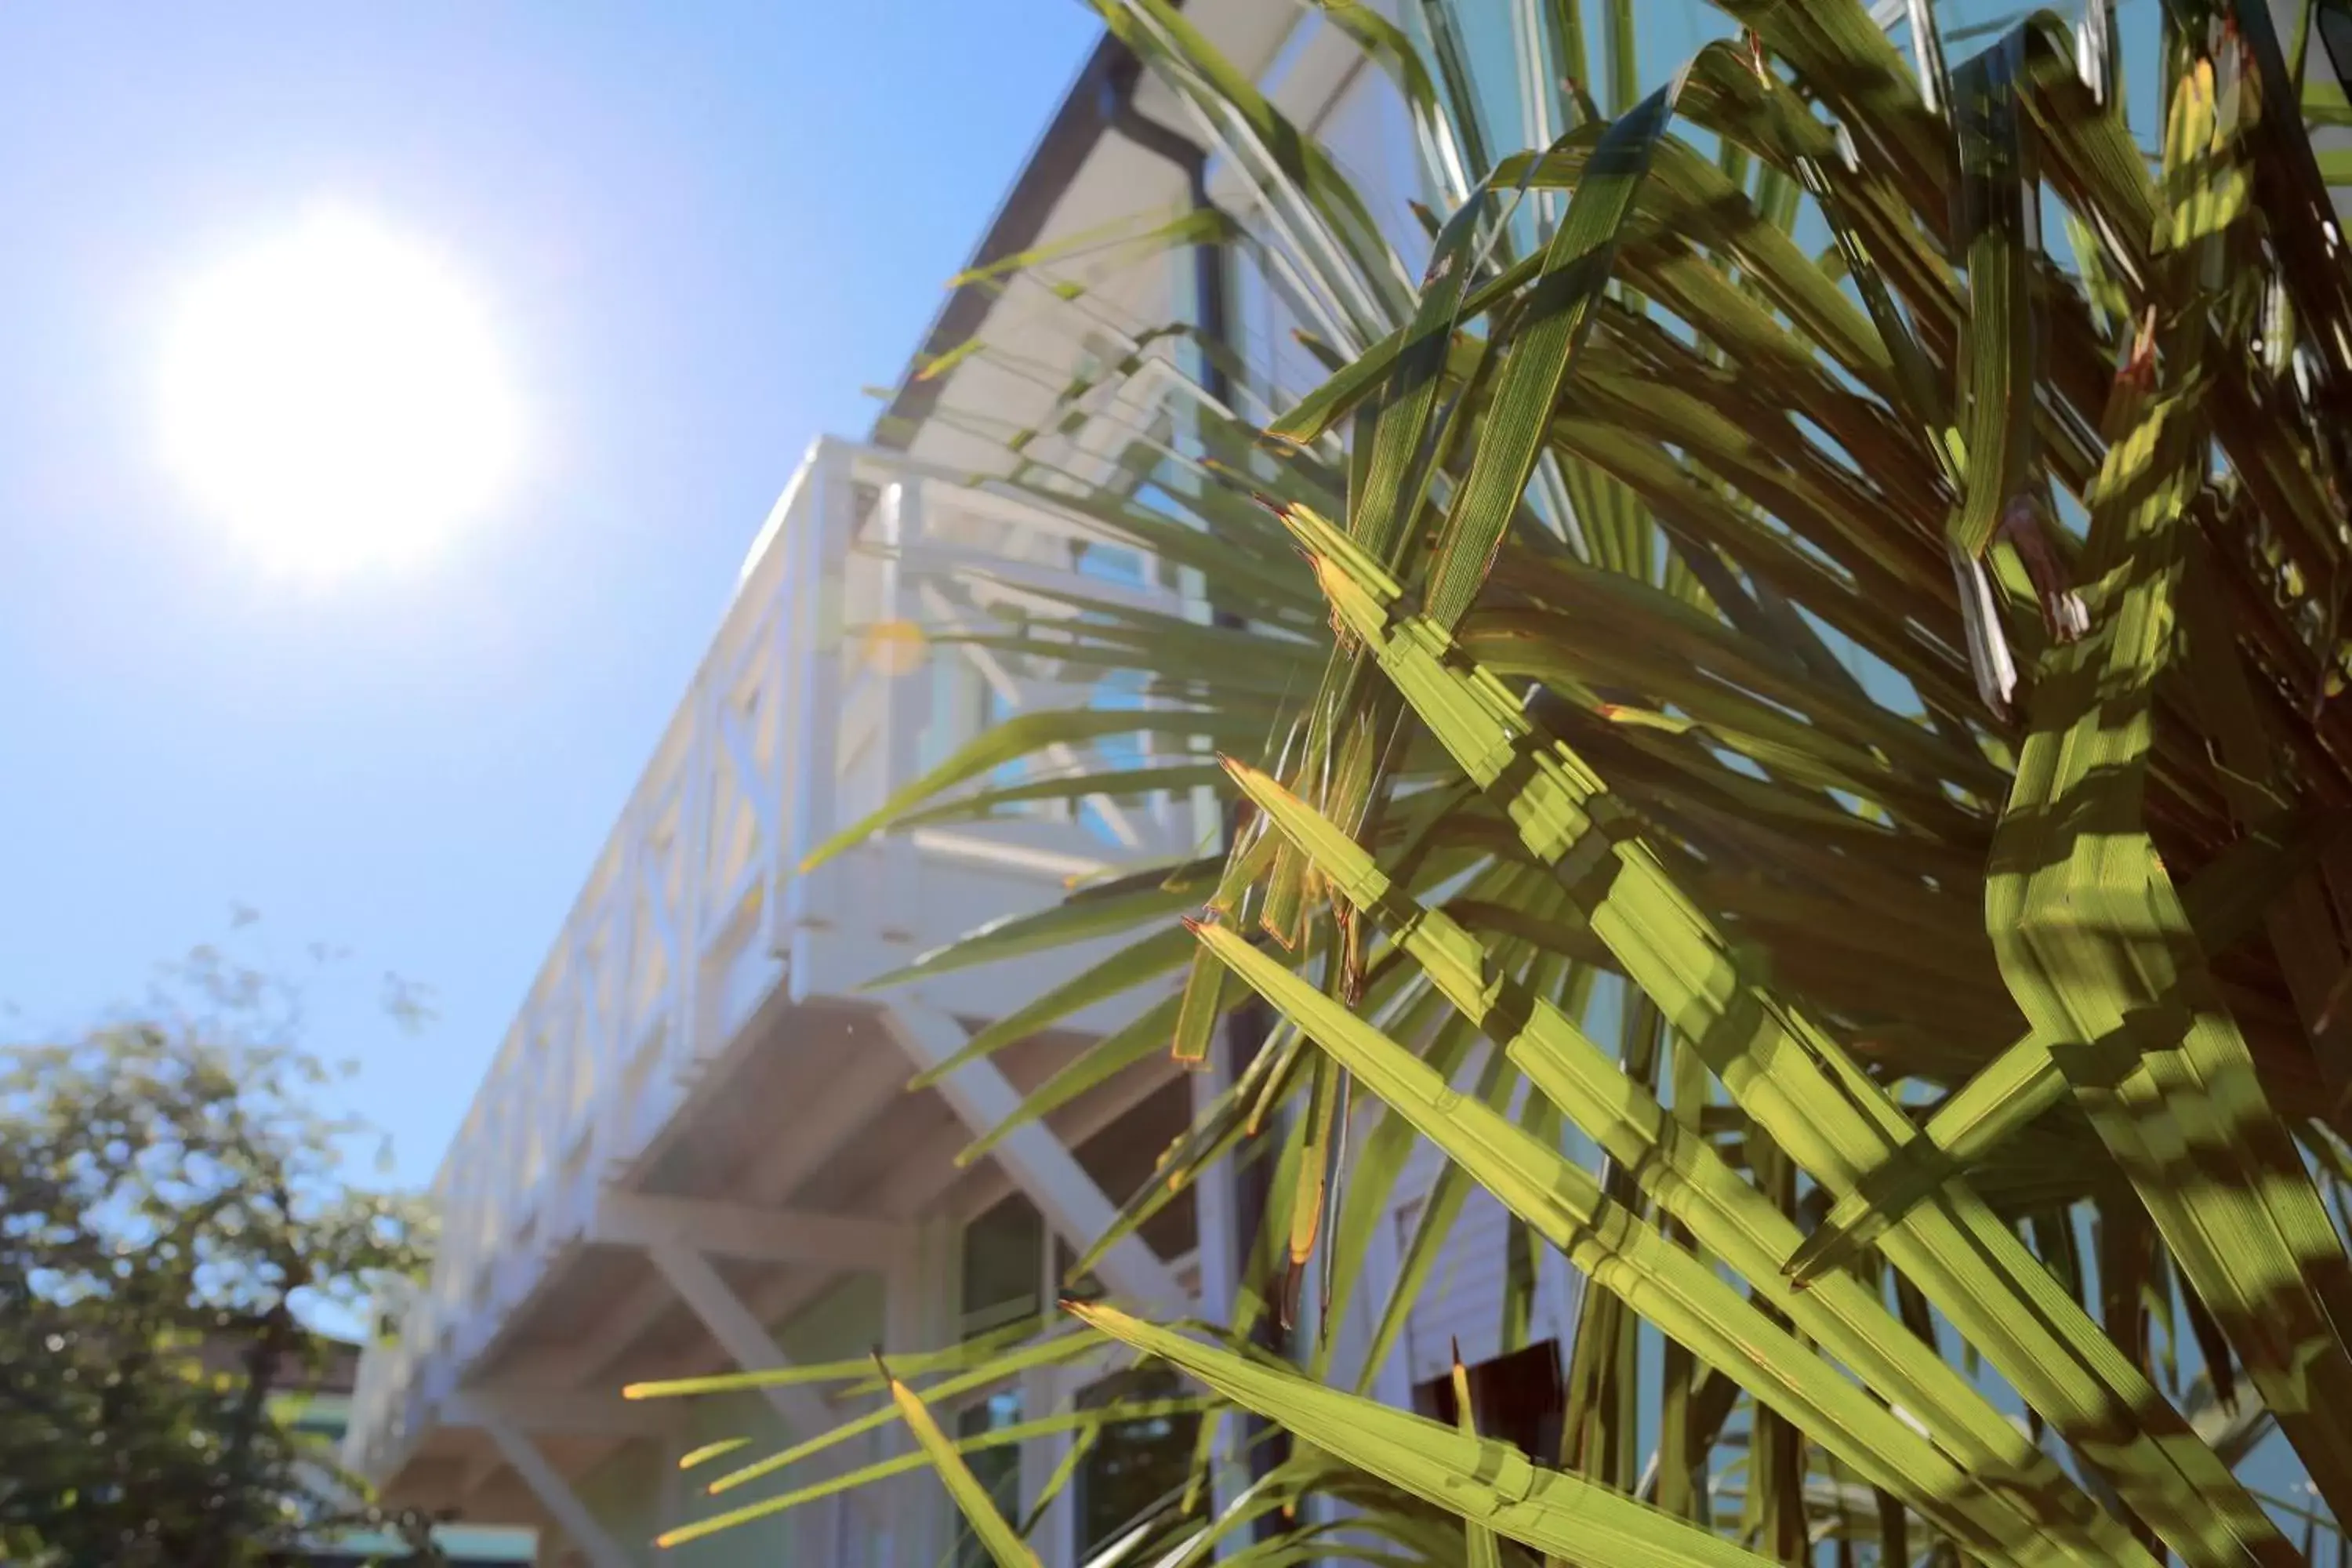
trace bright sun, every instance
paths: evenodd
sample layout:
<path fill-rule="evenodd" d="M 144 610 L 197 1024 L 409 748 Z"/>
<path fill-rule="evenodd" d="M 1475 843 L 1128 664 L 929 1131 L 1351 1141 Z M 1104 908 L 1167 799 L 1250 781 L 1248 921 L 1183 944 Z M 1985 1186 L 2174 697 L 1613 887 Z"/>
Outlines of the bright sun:
<path fill-rule="evenodd" d="M 518 414 L 487 315 L 461 280 L 436 252 L 352 211 L 323 210 L 206 272 L 186 296 L 163 364 L 163 430 L 167 460 L 200 500 L 278 568 L 329 574 L 417 558 L 482 515 L 509 484 L 519 456 Z"/>

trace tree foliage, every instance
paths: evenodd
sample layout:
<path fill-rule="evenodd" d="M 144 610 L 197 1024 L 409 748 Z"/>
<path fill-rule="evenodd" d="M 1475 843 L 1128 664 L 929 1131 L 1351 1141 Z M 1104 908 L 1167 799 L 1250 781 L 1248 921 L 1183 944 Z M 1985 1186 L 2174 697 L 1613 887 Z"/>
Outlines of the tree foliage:
<path fill-rule="evenodd" d="M 135 1016 L 60 1042 L 15 1046 L 0 1068 L 0 1556 L 34 1564 L 249 1563 L 333 1526 L 377 1520 L 315 1436 L 297 1430 L 302 1387 L 336 1347 L 320 1330 L 360 1328 L 372 1280 L 421 1268 L 432 1229 L 419 1197 L 352 1184 L 343 1168 L 352 1142 L 367 1129 L 320 1108 L 335 1074 L 296 1044 L 301 1017 L 295 993 L 205 948 Z"/>

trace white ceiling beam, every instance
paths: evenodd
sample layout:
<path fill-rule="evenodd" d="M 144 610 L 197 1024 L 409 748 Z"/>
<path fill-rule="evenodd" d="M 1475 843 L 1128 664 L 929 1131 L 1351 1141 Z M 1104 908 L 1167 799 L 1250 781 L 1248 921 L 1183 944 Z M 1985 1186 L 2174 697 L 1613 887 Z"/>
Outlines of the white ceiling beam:
<path fill-rule="evenodd" d="M 951 1123 L 921 1144 L 906 1152 L 896 1173 L 875 1193 L 874 1207 L 885 1215 L 929 1216 L 900 1222 L 918 1227 L 932 1223 L 943 1227 L 950 1259 L 961 1222 L 1013 1188 L 995 1166 L 983 1173 L 966 1173 L 953 1165 L 953 1156 L 971 1136 L 961 1123 Z M 941 1316 L 926 1332 L 886 1312 L 886 1343 L 940 1346 L 952 1340 L 955 1304 L 952 1269 L 942 1260 L 942 1274 L 933 1280 L 939 1295 L 920 1297 L 913 1310 L 936 1310 Z M 839 1276 L 829 1272 L 799 1270 L 772 1280 L 751 1304 L 759 1322 L 781 1322 L 821 1295 Z M 726 1370 L 726 1361 L 711 1357 L 707 1343 L 696 1353 L 667 1357 L 659 1365 L 631 1365 L 631 1375 L 644 1378 L 700 1375 Z M 958 1204 L 951 1212 L 940 1208 L 946 1192 L 982 1175 L 985 1202 Z M 923 1541 L 922 1509 L 935 1508 L 940 1500 L 936 1492 L 919 1493 L 914 1531 L 894 1531 L 893 1540 Z M 657 1275 L 648 1283 L 661 1293 L 663 1307 L 677 1298 L 667 1282 Z M 922 1568 L 940 1560 L 936 1551 L 908 1568 Z M 904 1083 L 904 1067 L 894 1068 L 893 1081 Z M 908 1297 L 899 1295 L 900 1310 L 908 1310 Z M 782 1152 L 794 1145 L 778 1145 Z"/>
<path fill-rule="evenodd" d="M 608 1188 L 599 1196 L 588 1238 L 598 1243 L 648 1247 L 677 1242 L 703 1253 L 775 1263 L 879 1271 L 887 1269 L 905 1241 L 907 1226 L 894 1222 L 709 1199 L 656 1195 Z"/>
<path fill-rule="evenodd" d="M 872 1120 L 904 1093 L 907 1076 L 901 1063 L 884 1051 L 862 1051 L 856 1054 L 795 1111 L 793 1136 L 778 1139 L 746 1178 L 733 1184 L 744 1196 L 781 1202 L 864 1132 Z M 645 1281 L 620 1300 L 600 1328 L 572 1347 L 547 1368 L 549 1382 L 580 1384 L 600 1376 L 653 1327 L 677 1299 L 674 1291 L 658 1277 Z"/>

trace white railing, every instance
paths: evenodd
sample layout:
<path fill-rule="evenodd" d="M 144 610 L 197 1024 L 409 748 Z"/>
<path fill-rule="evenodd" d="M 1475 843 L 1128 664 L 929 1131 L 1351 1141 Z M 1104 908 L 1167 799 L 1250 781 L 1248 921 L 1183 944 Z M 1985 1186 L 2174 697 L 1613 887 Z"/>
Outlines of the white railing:
<path fill-rule="evenodd" d="M 1027 897 L 1091 866 L 1191 846 L 1200 828 L 1191 800 L 1014 811 L 990 821 L 872 841 L 807 876 L 796 871 L 808 852 L 1011 710 L 1085 704 L 1088 689 L 1018 658 L 849 629 L 894 623 L 940 624 L 1012 605 L 1050 617 L 1055 587 L 1181 614 L 1198 610 L 1143 571 L 1126 583 L 1076 563 L 1082 542 L 1098 563 L 1122 548 L 1083 520 L 1017 496 L 976 489 L 890 453 L 827 440 L 815 443 L 760 532 L 718 633 L 485 1077 L 436 1180 L 444 1231 L 432 1278 L 398 1315 L 398 1337 L 369 1349 L 360 1369 L 345 1460 L 377 1478 L 394 1468 L 464 1369 L 590 1220 L 599 1185 L 640 1155 L 683 1104 L 698 1075 L 771 995 L 835 993 L 998 910 L 926 889 L 927 867 L 947 861 L 1027 884 Z M 1048 752 L 1047 768 L 1079 760 Z"/>

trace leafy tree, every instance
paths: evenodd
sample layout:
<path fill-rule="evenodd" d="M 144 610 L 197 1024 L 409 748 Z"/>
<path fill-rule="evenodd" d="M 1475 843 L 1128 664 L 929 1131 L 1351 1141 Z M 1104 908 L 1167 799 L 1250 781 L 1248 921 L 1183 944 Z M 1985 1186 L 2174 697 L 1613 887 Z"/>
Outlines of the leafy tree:
<path fill-rule="evenodd" d="M 332 1347 L 318 1330 L 360 1323 L 373 1280 L 421 1268 L 432 1229 L 420 1197 L 352 1184 L 342 1171 L 347 1146 L 365 1127 L 319 1109 L 334 1073 L 299 1047 L 299 994 L 212 949 L 200 949 L 136 1016 L 62 1042 L 15 1046 L 0 1065 L 0 1557 L 38 1564 L 235 1564 L 268 1562 L 272 1552 L 342 1523 L 391 1524 L 421 1541 L 421 1521 L 379 1519 L 293 1419 L 301 1382 Z"/>

